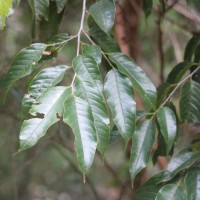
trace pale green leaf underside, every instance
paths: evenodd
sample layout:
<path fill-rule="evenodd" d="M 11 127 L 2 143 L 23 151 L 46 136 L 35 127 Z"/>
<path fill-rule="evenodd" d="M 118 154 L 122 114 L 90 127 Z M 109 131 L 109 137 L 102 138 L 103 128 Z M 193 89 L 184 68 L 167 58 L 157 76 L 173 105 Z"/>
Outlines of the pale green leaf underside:
<path fill-rule="evenodd" d="M 132 181 L 133 182 L 136 176 L 141 170 L 145 168 L 149 159 L 151 151 L 152 148 L 155 140 L 155 127 L 152 121 L 148 120 L 146 120 L 140 124 L 136 127 L 135 133 L 134 133 L 132 141 L 133 141 L 131 150 L 131 154 L 129 164 L 129 169 Z"/>
<path fill-rule="evenodd" d="M 12 6 L 12 0 L 0 0 L 0 10 L 1 24 L 3 29 L 5 25 L 5 20 L 7 15 L 8 15 L 10 10 Z"/>
<path fill-rule="evenodd" d="M 169 153 L 174 143 L 176 136 L 177 128 L 176 121 L 176 117 L 172 110 L 171 109 L 167 107 L 162 107 L 164 108 L 160 108 L 157 114 L 157 117 L 161 132 L 164 138 L 166 146 L 167 146 L 167 153 Z"/>
<path fill-rule="evenodd" d="M 35 66 L 42 56 L 43 51 L 46 49 L 46 45 L 41 43 L 34 43 L 36 44 L 32 44 L 31 46 L 24 49 L 19 52 L 14 59 L 11 64 L 6 80 L 6 86 L 8 90 L 14 83 L 16 81 L 19 79 L 28 75 L 33 71 Z"/>
<path fill-rule="evenodd" d="M 24 150 L 33 146 L 37 143 L 39 139 L 45 135 L 48 128 L 58 121 L 59 121 L 58 115 L 62 115 L 63 111 L 63 106 L 66 99 L 69 95 L 70 93 L 70 89 L 66 87 L 60 86 L 56 87 L 54 87 L 47 90 L 37 99 L 35 103 L 32 107 L 30 111 L 31 114 L 37 116 L 37 114 L 41 114 L 45 116 L 43 117 L 37 117 L 27 120 L 24 121 L 20 132 L 20 147 L 19 151 L 20 151 Z"/>
<path fill-rule="evenodd" d="M 76 152 L 79 164 L 84 174 L 86 173 L 92 164 L 94 157 L 97 145 L 96 130 L 95 132 L 94 121 L 90 107 L 88 103 L 88 102 L 78 97 L 71 95 L 71 97 L 69 97 L 65 103 L 64 110 L 64 122 L 69 125 L 72 129 L 74 134 L 75 134 L 75 144 Z"/>
<path fill-rule="evenodd" d="M 190 200 L 200 200 L 200 168 L 194 168 L 196 169 L 191 169 L 191 170 L 187 172 L 185 179 L 185 185 L 187 193 L 187 199 Z"/>
<path fill-rule="evenodd" d="M 111 0 L 100 0 L 94 4 L 89 8 L 89 12 L 92 16 L 95 21 L 102 30 L 106 33 L 108 33 L 111 29 L 114 24 L 115 18 L 115 6 L 113 1 Z"/>
<path fill-rule="evenodd" d="M 121 53 L 111 53 L 109 56 L 110 60 L 114 63 L 115 63 L 121 73 L 129 77 L 133 85 L 138 91 L 141 97 L 145 103 L 146 105 L 146 107 L 155 109 L 156 105 L 157 96 L 157 92 L 155 87 L 151 80 L 149 79 L 141 68 L 135 64 L 133 60 L 127 56 Z"/>
<path fill-rule="evenodd" d="M 28 94 L 25 95 L 22 101 L 22 103 L 23 109 L 28 111 L 33 103 L 34 103 L 35 99 L 40 96 L 43 92 L 49 88 L 54 86 L 59 83 L 63 79 L 65 71 L 67 70 L 68 66 L 64 65 L 60 65 L 55 67 L 46 68 L 40 71 L 33 79 L 30 84 L 28 88 Z"/>
<path fill-rule="evenodd" d="M 161 188 L 156 197 L 155 200 L 186 200 L 185 197 L 185 193 L 182 187 L 181 187 L 177 184 L 169 184 L 165 185 L 165 186 Z"/>
<path fill-rule="evenodd" d="M 110 108 L 112 114 L 113 120 L 118 128 L 120 132 L 120 133 L 127 143 L 132 136 L 134 132 L 136 120 L 136 106 L 134 93 L 131 84 L 130 80 L 126 77 L 122 75 L 115 69 L 112 70 L 107 73 L 106 77 L 105 84 L 104 88 L 107 100 L 107 102 Z"/>
<path fill-rule="evenodd" d="M 186 121 L 195 123 L 196 122 L 200 122 L 200 84 L 197 82 L 190 80 L 183 85 L 181 93 L 180 107 L 180 111 L 182 120 L 186 120 Z"/>

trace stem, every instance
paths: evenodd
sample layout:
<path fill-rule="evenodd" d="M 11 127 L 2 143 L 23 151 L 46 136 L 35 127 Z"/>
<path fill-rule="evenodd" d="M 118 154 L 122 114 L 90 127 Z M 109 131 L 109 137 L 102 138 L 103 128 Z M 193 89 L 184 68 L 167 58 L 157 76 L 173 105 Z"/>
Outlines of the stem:
<path fill-rule="evenodd" d="M 200 68 L 200 66 L 198 67 L 191 73 L 187 76 L 181 81 L 179 82 L 169 95 L 166 99 L 159 107 L 159 108 L 164 106 L 169 100 L 180 86 L 184 83 L 196 73 Z"/>
<path fill-rule="evenodd" d="M 77 36 L 77 52 L 76 56 L 78 56 L 80 52 L 80 48 L 81 40 L 80 42 L 81 36 L 82 31 L 83 33 L 83 28 L 85 16 L 86 10 L 86 0 L 83 0 L 82 13 L 80 25 L 79 30 L 76 36 Z M 76 74 L 75 72 L 73 79 L 72 80 L 71 86 L 72 88 L 72 93 L 74 93 L 74 89 L 73 86 L 77 75 Z"/>
<path fill-rule="evenodd" d="M 77 34 L 77 57 L 79 55 L 80 49 L 80 41 L 81 33 L 83 30 L 84 21 L 85 17 L 86 9 L 86 0 L 83 0 L 82 14 L 81 19 L 80 26 L 79 30 Z"/>

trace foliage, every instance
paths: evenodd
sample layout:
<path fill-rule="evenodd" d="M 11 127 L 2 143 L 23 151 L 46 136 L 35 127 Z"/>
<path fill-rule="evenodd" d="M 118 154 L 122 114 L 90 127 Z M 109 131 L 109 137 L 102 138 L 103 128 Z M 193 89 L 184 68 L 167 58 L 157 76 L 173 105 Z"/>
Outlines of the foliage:
<path fill-rule="evenodd" d="M 116 2 L 112 0 L 100 0 L 90 5 L 88 9 L 88 16 L 86 17 L 87 0 L 83 0 L 82 15 L 78 32 L 74 35 L 58 34 L 59 26 L 63 18 L 63 14 L 67 4 L 66 0 L 45 1 L 37 0 L 28 0 L 33 14 L 32 38 L 39 41 L 23 49 L 12 60 L 5 82 L 6 93 L 10 90 L 15 82 L 22 78 L 29 76 L 27 80 L 27 92 L 22 101 L 22 108 L 24 112 L 24 118 L 19 137 L 20 143 L 19 152 L 32 147 L 45 135 L 50 127 L 60 120 L 67 124 L 73 131 L 75 138 L 75 149 L 79 165 L 85 178 L 96 154 L 100 153 L 103 159 L 115 132 L 118 134 L 117 140 L 123 139 L 126 147 L 132 142 L 131 151 L 129 159 L 129 170 L 132 182 L 134 183 L 136 176 L 145 168 L 152 157 L 155 163 L 159 156 L 172 156 L 180 125 L 184 123 L 198 124 L 200 120 L 200 101 L 199 56 L 200 34 L 195 34 L 188 43 L 185 49 L 184 61 L 178 64 L 172 69 L 164 83 L 160 84 L 158 89 L 141 67 L 137 65 L 135 61 L 120 51 L 113 33 L 113 28 L 116 11 Z M 199 149 L 192 146 L 173 156 L 166 170 L 155 175 L 136 191 L 133 200 L 187 199 L 197 199 L 199 193 L 200 175 L 199 161 L 200 155 Z M 59 64 L 52 67 L 47 67 L 58 55 L 60 50 L 73 40 L 77 40 L 77 53 L 71 61 L 69 66 Z M 5 1 L 0 0 L 0 15 L 2 19 L 2 26 L 11 6 L 9 5 L 4 6 Z M 144 1 L 143 8 L 146 16 L 150 16 L 153 5 L 153 1 Z M 137 112 L 137 107 L 136 91 L 144 102 L 144 110 L 140 111 L 141 117 Z M 181 92 L 178 110 L 172 98 L 180 88 Z M 73 71 L 70 81 L 66 84 L 65 80 Z M 86 19 L 89 28 L 88 33 L 84 25 Z M 157 142 L 158 146 L 156 151 L 152 150 Z M 82 35 L 87 41 L 87 45 L 83 41 Z M 162 0 L 163 8 L 167 6 Z M 106 66 L 103 71 L 102 65 Z M 44 34 L 49 29 L 48 34 Z"/>

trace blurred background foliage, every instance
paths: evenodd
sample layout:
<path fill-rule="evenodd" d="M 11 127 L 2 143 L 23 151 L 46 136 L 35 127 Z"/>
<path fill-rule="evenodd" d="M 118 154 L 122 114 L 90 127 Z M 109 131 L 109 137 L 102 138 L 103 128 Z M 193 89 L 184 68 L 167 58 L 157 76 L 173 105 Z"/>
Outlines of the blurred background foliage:
<path fill-rule="evenodd" d="M 27 79 L 21 79 L 11 90 L 3 105 L 4 94 L 4 90 L 1 86 L 0 97 L 0 200 L 75 200 L 79 199 L 84 200 L 102 199 L 111 200 L 130 199 L 133 191 L 131 187 L 128 169 L 127 153 L 125 152 L 122 140 L 118 139 L 110 146 L 106 153 L 104 162 L 100 156 L 96 156 L 94 163 L 86 179 L 86 183 L 84 185 L 82 175 L 78 167 L 75 153 L 72 146 L 74 137 L 69 128 L 61 122 L 51 128 L 48 133 L 35 147 L 23 152 L 16 154 L 19 146 L 18 138 L 20 126 L 23 118 L 21 107 L 21 102 L 27 86 Z M 200 30 L 200 4 L 199 0 L 192 0 L 187 2 L 181 1 L 167 11 L 164 16 L 159 15 L 162 8 L 160 0 L 155 0 L 151 14 L 146 18 L 140 6 L 137 10 L 139 14 L 139 23 L 137 31 L 137 51 L 139 54 L 137 61 L 144 69 L 157 86 L 161 82 L 160 72 L 161 62 L 159 45 L 158 41 L 160 28 L 162 31 L 162 49 L 164 57 L 164 78 L 175 65 L 183 60 L 184 49 L 192 34 Z M 16 8 L 14 14 L 7 19 L 7 24 L 5 29 L 0 31 L 0 85 L 2 86 L 7 72 L 12 59 L 18 51 L 27 46 L 32 42 L 36 42 L 47 41 L 49 32 L 40 32 L 38 36 L 32 39 L 32 22 L 33 18 L 31 10 L 26 0 L 21 0 L 20 4 Z M 58 32 L 73 35 L 76 33 L 80 22 L 81 9 L 82 3 L 78 0 L 69 0 L 65 10 L 62 14 L 63 18 Z M 53 60 L 53 64 L 64 64 L 71 65 L 71 60 L 74 56 L 76 51 L 76 41 L 70 41 L 59 53 L 58 57 Z M 178 142 L 177 149 L 188 144 L 188 135 L 184 133 L 182 127 L 181 136 Z M 149 169 L 144 178 L 144 180 L 157 170 L 150 162 Z M 118 2 L 123 6 L 125 0 L 122 0 Z M 66 76 L 66 82 L 71 78 Z M 94 1 L 90 0 L 88 6 Z M 84 37 L 83 40 L 88 41 Z"/>

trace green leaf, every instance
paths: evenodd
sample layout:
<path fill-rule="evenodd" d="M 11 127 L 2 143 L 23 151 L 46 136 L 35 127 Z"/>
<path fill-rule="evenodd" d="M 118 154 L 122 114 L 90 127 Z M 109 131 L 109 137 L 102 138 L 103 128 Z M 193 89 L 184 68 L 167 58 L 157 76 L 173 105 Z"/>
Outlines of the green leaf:
<path fill-rule="evenodd" d="M 166 176 L 166 172 L 165 171 L 161 171 L 153 176 L 146 182 L 142 185 L 141 185 L 134 195 L 134 200 L 155 200 L 155 198 L 158 192 L 162 186 L 163 185 L 159 184 L 160 180 L 161 180 Z"/>
<path fill-rule="evenodd" d="M 156 197 L 155 200 L 186 200 L 185 196 L 185 192 L 183 188 L 184 187 L 182 187 L 177 184 L 169 184 L 165 185 L 165 186 L 161 188 Z"/>
<path fill-rule="evenodd" d="M 122 75 L 115 69 L 113 69 L 108 72 L 106 76 L 105 85 L 104 87 L 108 104 L 110 108 L 112 114 L 113 120 L 117 127 L 121 135 L 125 140 L 126 144 L 133 135 L 135 127 L 136 121 L 136 105 L 134 93 L 131 84 L 130 80 L 126 77 Z"/>
<path fill-rule="evenodd" d="M 148 17 L 150 15 L 152 8 L 153 4 L 153 0 L 143 0 L 143 9 L 146 17 Z"/>
<path fill-rule="evenodd" d="M 190 200 L 199 200 L 200 198 L 200 168 L 194 168 L 196 169 L 191 169 L 191 170 L 187 172 L 186 176 L 184 182 L 185 180 L 185 185 L 187 193 L 187 199 Z"/>
<path fill-rule="evenodd" d="M 20 147 L 19 151 L 21 151 L 29 148 L 33 146 L 37 143 L 39 139 L 45 135 L 48 128 L 54 124 L 59 120 L 58 116 L 62 115 L 64 102 L 69 95 L 70 93 L 70 89 L 62 86 L 57 86 L 59 87 L 54 87 L 47 90 L 40 96 L 36 100 L 30 111 L 31 115 L 35 116 L 38 114 L 43 115 L 43 117 L 38 117 L 27 120 L 24 121 L 21 128 L 20 135 Z"/>
<path fill-rule="evenodd" d="M 89 82 L 85 81 L 77 80 L 75 85 L 76 91 L 75 93 L 77 97 L 79 97 L 87 101 L 91 109 L 93 118 L 94 120 L 94 124 L 97 135 L 98 146 L 97 147 L 103 157 L 104 153 L 109 143 L 110 139 L 110 129 L 109 125 L 110 123 L 107 112 L 106 107 L 103 96 L 104 95 L 100 92 L 99 92 L 97 87 Z"/>
<path fill-rule="evenodd" d="M 13 85 L 15 81 L 30 74 L 34 69 L 36 64 L 40 59 L 42 56 L 43 51 L 46 49 L 46 45 L 41 43 L 37 43 L 33 44 L 29 47 L 25 48 L 18 53 L 12 62 L 6 79 L 6 85 L 7 91 Z"/>
<path fill-rule="evenodd" d="M 193 36 L 188 43 L 185 50 L 184 59 L 186 61 L 192 61 L 193 53 L 194 55 L 195 50 L 200 43 L 200 34 L 198 33 L 194 34 Z"/>
<path fill-rule="evenodd" d="M 138 125 L 133 136 L 133 142 L 131 150 L 131 154 L 130 158 L 129 169 L 131 176 L 132 182 L 133 182 L 136 176 L 141 170 L 145 168 L 149 159 L 151 151 L 152 148 L 155 140 L 155 127 L 151 120 L 145 120 L 145 121 Z"/>
<path fill-rule="evenodd" d="M 99 27 L 90 15 L 88 18 L 89 33 L 93 40 L 102 48 L 104 52 L 119 52 L 120 50 L 120 49 L 117 43 L 114 39 L 110 34 L 107 34 L 99 28 Z"/>
<path fill-rule="evenodd" d="M 8 15 L 10 10 L 12 6 L 12 0 L 0 0 L 0 11 L 1 23 L 2 29 L 4 28 L 5 24 L 5 20 L 7 16 Z"/>
<path fill-rule="evenodd" d="M 60 13 L 65 7 L 68 1 L 69 0 L 55 0 L 57 5 L 57 12 Z"/>
<path fill-rule="evenodd" d="M 22 101 L 22 105 L 25 112 L 25 115 L 30 109 L 32 104 L 35 102 L 36 98 L 40 96 L 43 92 L 49 88 L 54 86 L 61 81 L 62 81 L 65 72 L 68 68 L 68 66 L 64 65 L 54 67 L 46 68 L 42 70 L 34 77 L 29 86 L 28 90 L 28 94 L 25 95 Z"/>
<path fill-rule="evenodd" d="M 115 18 L 115 6 L 113 1 L 111 0 L 100 0 L 94 4 L 89 8 L 89 12 L 97 24 L 105 33 L 109 33 L 114 24 Z"/>
<path fill-rule="evenodd" d="M 173 146 L 176 136 L 177 128 L 176 117 L 172 110 L 171 109 L 167 107 L 163 107 L 158 110 L 157 117 L 161 132 L 164 138 L 165 142 L 167 146 L 167 154 L 168 154 Z"/>
<path fill-rule="evenodd" d="M 200 122 L 200 84 L 194 81 L 190 80 L 191 81 L 188 81 L 182 86 L 180 103 L 179 105 L 180 109 L 181 117 L 182 120 L 186 120 L 189 122 L 194 122 L 192 123 L 199 122 Z"/>
<path fill-rule="evenodd" d="M 167 78 L 167 82 L 171 83 L 172 84 L 178 83 L 184 75 L 190 68 L 192 64 L 191 62 L 185 61 L 183 62 L 182 62 L 178 64 L 174 67 L 170 73 Z"/>
<path fill-rule="evenodd" d="M 97 45 L 90 46 L 86 45 L 84 46 L 83 47 L 83 55 L 87 55 L 92 57 L 96 60 L 97 64 L 100 64 L 102 59 L 101 48 Z"/>
<path fill-rule="evenodd" d="M 97 65 L 95 60 L 92 57 L 84 55 L 85 56 L 80 56 L 76 57 L 73 61 L 73 67 L 79 79 L 79 80 L 76 81 L 76 90 L 75 95 L 87 101 L 91 109 L 94 120 L 95 129 L 97 133 L 98 145 L 97 147 L 103 156 L 105 151 L 109 143 L 110 137 L 110 130 L 109 125 L 110 123 L 107 111 L 103 94 L 103 82 Z"/>
<path fill-rule="evenodd" d="M 46 20 L 48 20 L 49 6 L 49 0 L 28 0 L 28 2 L 32 10 L 33 15 L 35 15 L 37 19 L 41 19 L 41 15 L 43 18 L 44 16 Z"/>
<path fill-rule="evenodd" d="M 49 40 L 47 44 L 47 48 L 45 49 L 46 55 L 44 53 L 43 55 L 39 62 L 41 63 L 45 61 L 47 61 L 56 57 L 58 53 L 62 48 L 65 44 L 66 46 L 66 42 L 69 38 L 68 34 L 62 33 L 64 34 L 59 34 L 53 37 Z"/>
<path fill-rule="evenodd" d="M 186 170 L 192 166 L 195 162 L 199 160 L 200 156 L 200 152 L 192 152 L 187 150 L 183 150 L 173 157 L 168 165 L 167 170 L 168 171 L 170 172 L 169 176 L 167 177 L 166 178 L 164 181 L 168 181 L 172 179 L 174 177 L 179 173 L 185 170 Z"/>
<path fill-rule="evenodd" d="M 148 105 L 149 108 L 151 108 L 155 109 L 156 105 L 157 95 L 156 89 L 154 85 L 150 79 L 149 79 L 141 68 L 135 64 L 133 60 L 127 56 L 121 53 L 111 53 L 109 56 L 110 60 L 116 64 L 120 72 L 130 78 L 131 81 L 134 86 L 138 91 L 141 97 L 144 101 L 146 105 Z"/>
<path fill-rule="evenodd" d="M 78 56 L 74 58 L 72 64 L 75 71 L 80 80 L 89 82 L 96 86 L 101 93 L 103 90 L 103 82 L 98 66 L 96 62 L 92 57 L 87 55 L 82 55 L 84 56 Z"/>
<path fill-rule="evenodd" d="M 57 34 L 58 34 L 59 28 L 64 15 L 64 9 L 63 11 L 58 13 L 57 10 L 56 2 L 52 1 L 50 1 L 48 12 L 48 20 L 41 18 L 41 19 L 38 26 L 39 26 L 38 31 L 36 26 L 37 33 L 39 37 L 40 41 L 45 42 L 46 42 L 51 38 Z"/>
<path fill-rule="evenodd" d="M 96 130 L 95 132 L 94 121 L 90 107 L 88 103 L 88 102 L 78 97 L 71 95 L 71 97 L 67 99 L 65 103 L 64 112 L 64 122 L 68 124 L 72 129 L 75 135 L 75 145 L 77 157 L 82 171 L 83 171 L 84 175 L 88 170 L 92 164 L 94 157 L 97 145 Z"/>

